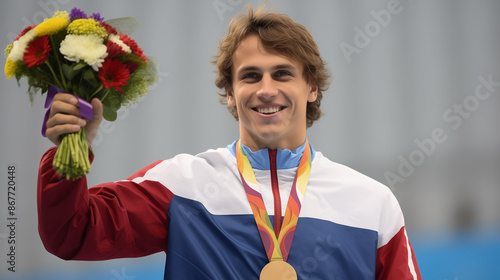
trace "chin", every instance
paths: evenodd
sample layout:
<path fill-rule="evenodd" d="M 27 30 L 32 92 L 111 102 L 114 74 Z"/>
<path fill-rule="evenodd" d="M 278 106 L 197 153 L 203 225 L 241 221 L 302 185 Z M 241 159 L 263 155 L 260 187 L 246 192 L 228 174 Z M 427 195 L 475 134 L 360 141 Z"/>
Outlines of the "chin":
<path fill-rule="evenodd" d="M 259 140 L 267 146 L 274 143 L 275 144 L 281 139 L 283 138 L 281 133 L 274 131 L 264 131 L 266 132 L 261 132 L 258 137 Z"/>

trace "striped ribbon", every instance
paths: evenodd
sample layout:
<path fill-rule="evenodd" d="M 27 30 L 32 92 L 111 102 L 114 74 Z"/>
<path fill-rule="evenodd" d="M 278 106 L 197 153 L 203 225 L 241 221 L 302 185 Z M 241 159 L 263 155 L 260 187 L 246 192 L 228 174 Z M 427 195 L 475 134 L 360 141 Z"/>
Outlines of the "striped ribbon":
<path fill-rule="evenodd" d="M 285 213 L 282 228 L 277 238 L 272 224 L 267 213 L 256 178 L 248 158 L 239 140 L 236 146 L 236 152 L 237 164 L 241 179 L 261 237 L 261 239 L 265 248 L 269 261 L 287 261 L 293 238 L 297 224 L 300 211 L 310 175 L 312 158 L 308 141 L 306 140 L 305 148 L 298 167 L 292 186 Z"/>

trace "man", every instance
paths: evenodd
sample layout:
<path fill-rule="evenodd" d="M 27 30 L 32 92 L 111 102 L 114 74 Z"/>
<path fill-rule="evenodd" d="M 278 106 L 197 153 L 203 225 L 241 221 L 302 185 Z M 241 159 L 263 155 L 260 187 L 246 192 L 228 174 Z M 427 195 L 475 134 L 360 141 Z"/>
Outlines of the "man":
<path fill-rule="evenodd" d="M 48 150 L 41 160 L 38 193 L 39 228 L 41 238 L 48 251 L 64 259 L 93 260 L 127 257 L 138 257 L 163 251 L 167 254 L 165 279 L 306 279 L 421 279 L 417 263 L 405 231 L 403 216 L 396 200 L 388 188 L 354 170 L 330 161 L 308 143 L 305 130 L 322 115 L 319 107 L 328 76 L 314 40 L 306 29 L 286 16 L 249 8 L 248 16 L 240 15 L 231 22 L 227 36 L 220 43 L 216 64 L 218 69 L 217 86 L 225 91 L 221 97 L 239 123 L 240 139 L 228 146 L 196 155 L 179 155 L 171 159 L 157 161 L 123 181 L 101 184 L 87 190 L 86 177 L 73 181 L 62 180 L 51 166 L 56 147 Z M 47 125 L 46 136 L 58 146 L 62 134 L 78 131 L 82 125 L 86 127 L 89 143 L 93 141 L 102 118 L 102 105 L 97 99 L 93 99 L 94 120 L 87 123 L 78 117 L 79 110 L 76 98 L 63 92 L 55 97 Z M 210 198 L 198 195 L 208 187 L 218 189 L 218 195 Z"/>

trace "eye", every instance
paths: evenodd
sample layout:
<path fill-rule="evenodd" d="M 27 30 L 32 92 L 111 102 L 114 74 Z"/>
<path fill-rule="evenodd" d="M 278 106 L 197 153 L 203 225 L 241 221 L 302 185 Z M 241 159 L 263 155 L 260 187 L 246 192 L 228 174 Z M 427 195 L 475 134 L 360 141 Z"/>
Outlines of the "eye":
<path fill-rule="evenodd" d="M 258 77 L 257 73 L 248 73 L 244 74 L 243 78 L 245 79 L 246 78 L 258 78 Z"/>
<path fill-rule="evenodd" d="M 275 72 L 274 76 L 278 78 L 282 78 L 286 77 L 291 76 L 291 73 L 289 71 L 283 70 L 279 70 Z"/>
<path fill-rule="evenodd" d="M 243 74 L 243 75 L 241 79 L 243 80 L 252 82 L 257 81 L 260 79 L 260 75 L 258 73 L 252 72 L 247 73 Z"/>

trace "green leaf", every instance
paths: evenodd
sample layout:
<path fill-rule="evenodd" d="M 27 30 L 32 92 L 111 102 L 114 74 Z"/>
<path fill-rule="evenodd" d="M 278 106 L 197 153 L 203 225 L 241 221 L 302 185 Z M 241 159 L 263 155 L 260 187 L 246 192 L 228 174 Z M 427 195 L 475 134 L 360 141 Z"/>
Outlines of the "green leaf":
<path fill-rule="evenodd" d="M 115 121 L 117 118 L 117 110 L 111 107 L 104 104 L 103 105 L 103 116 L 105 120 L 110 121 Z"/>
<path fill-rule="evenodd" d="M 77 96 L 82 98 L 86 100 L 87 99 L 88 91 L 86 87 L 79 85 L 81 86 L 74 86 L 72 92 L 70 93 L 77 95 Z"/>
<path fill-rule="evenodd" d="M 104 21 L 113 27 L 120 33 L 130 35 L 136 30 L 137 30 L 140 25 L 136 18 L 134 17 L 124 17 L 120 18 L 117 18 Z"/>
<path fill-rule="evenodd" d="M 79 70 L 85 67 L 86 65 L 87 67 L 87 64 L 83 62 L 79 62 L 79 63 L 74 66 L 73 65 L 73 70 Z"/>
<path fill-rule="evenodd" d="M 62 64 L 62 68 L 64 75 L 66 79 L 70 80 L 69 75 L 70 77 L 70 72 L 72 72 L 73 71 L 71 67 L 70 66 L 66 64 Z"/>
<path fill-rule="evenodd" d="M 85 69 L 83 72 L 83 79 L 89 83 L 92 87 L 97 87 L 99 84 L 98 80 L 97 80 L 95 75 L 95 71 L 92 70 L 94 69 Z"/>
<path fill-rule="evenodd" d="M 65 77 L 67 81 L 71 81 L 80 71 L 74 69 L 77 67 L 71 67 L 70 65 L 66 64 L 62 64 L 62 69 Z"/>
<path fill-rule="evenodd" d="M 72 80 L 67 80 L 66 83 L 66 90 L 71 93 L 72 93 L 71 88 L 72 90 L 73 86 Z"/>
<path fill-rule="evenodd" d="M 112 95 L 111 98 L 108 99 L 110 104 L 110 107 L 116 110 L 119 110 L 121 106 L 121 102 L 120 98 L 112 98 Z"/>

